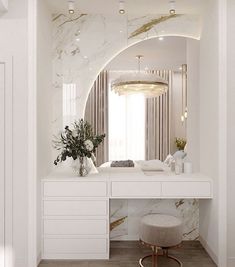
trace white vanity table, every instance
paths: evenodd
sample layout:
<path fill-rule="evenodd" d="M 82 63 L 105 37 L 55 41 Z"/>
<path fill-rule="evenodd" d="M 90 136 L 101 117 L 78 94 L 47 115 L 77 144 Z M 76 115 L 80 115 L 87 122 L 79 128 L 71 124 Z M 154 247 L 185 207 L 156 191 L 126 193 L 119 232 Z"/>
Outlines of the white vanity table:
<path fill-rule="evenodd" d="M 139 199 L 154 198 L 165 199 L 170 198 L 174 199 L 181 198 L 211 199 L 213 195 L 213 184 L 211 179 L 199 173 L 176 175 L 173 173 L 155 173 L 151 172 L 146 174 L 141 171 L 124 169 L 114 170 L 107 168 L 107 170 L 102 170 L 97 174 L 93 174 L 83 178 L 77 177 L 71 172 L 54 172 L 46 178 L 42 180 L 42 259 L 109 259 L 109 199 Z"/>

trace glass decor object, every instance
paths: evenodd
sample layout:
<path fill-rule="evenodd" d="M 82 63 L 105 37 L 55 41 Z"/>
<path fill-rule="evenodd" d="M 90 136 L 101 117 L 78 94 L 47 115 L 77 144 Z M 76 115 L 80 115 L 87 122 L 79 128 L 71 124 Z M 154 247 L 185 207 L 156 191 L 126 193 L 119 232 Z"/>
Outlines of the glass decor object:
<path fill-rule="evenodd" d="M 76 174 L 81 177 L 87 176 L 89 172 L 89 168 L 90 169 L 88 165 L 87 158 L 88 157 L 78 157 L 77 159 L 73 161 L 72 166 L 73 169 Z"/>

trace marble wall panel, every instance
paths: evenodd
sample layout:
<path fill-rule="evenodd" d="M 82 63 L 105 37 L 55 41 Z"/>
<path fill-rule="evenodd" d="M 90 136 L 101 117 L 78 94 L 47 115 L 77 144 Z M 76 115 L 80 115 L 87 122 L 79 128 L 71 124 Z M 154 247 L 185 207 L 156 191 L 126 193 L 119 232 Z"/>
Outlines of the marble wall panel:
<path fill-rule="evenodd" d="M 170 17 L 169 15 L 145 15 L 137 17 L 129 16 L 112 16 L 99 14 L 95 15 L 79 14 L 70 15 L 64 14 L 55 14 L 52 19 L 53 31 L 53 51 L 52 55 L 53 67 L 53 81 L 52 88 L 53 92 L 52 107 L 53 111 L 52 126 L 52 130 L 53 134 L 57 134 L 62 128 L 63 115 L 62 108 L 62 91 L 64 83 L 68 84 L 71 83 L 76 85 L 76 105 L 77 119 L 83 116 L 86 100 L 90 89 L 100 71 L 105 67 L 107 63 L 119 53 L 130 46 L 138 42 L 151 38 L 162 36 L 181 36 L 199 39 L 201 30 L 200 17 L 192 15 L 178 15 Z M 127 240 L 138 239 L 138 226 L 141 216 L 147 213 L 166 213 L 178 216 L 184 221 L 184 240 L 194 240 L 198 238 L 199 214 L 198 200 L 185 200 L 111 200 L 111 223 L 115 222 L 111 235 L 111 239 Z"/>
<path fill-rule="evenodd" d="M 111 239 L 116 240 L 138 240 L 139 224 L 142 216 L 149 213 L 157 213 L 170 214 L 178 217 L 182 219 L 184 227 L 183 234 L 183 240 L 194 240 L 198 239 L 199 235 L 199 206 L 198 201 L 194 199 L 186 200 L 182 199 L 176 200 L 139 200 L 133 199 L 135 200 L 112 200 L 110 205 L 111 209 L 111 224 L 113 224 L 113 228 L 111 232 Z"/>
<path fill-rule="evenodd" d="M 174 16 L 164 15 L 146 15 L 138 17 L 125 16 L 97 15 L 75 14 L 71 16 L 64 14 L 57 14 L 52 17 L 53 29 L 53 84 L 54 90 L 62 89 L 62 83 L 75 83 L 77 88 L 77 111 L 78 117 L 82 117 L 87 97 L 90 89 L 100 71 L 105 67 L 107 63 L 119 53 L 128 47 L 138 42 L 151 38 L 159 36 L 185 36 L 198 39 L 200 36 L 200 20 L 198 16 L 190 15 L 178 15 Z M 60 104 L 56 102 L 55 105 Z"/>

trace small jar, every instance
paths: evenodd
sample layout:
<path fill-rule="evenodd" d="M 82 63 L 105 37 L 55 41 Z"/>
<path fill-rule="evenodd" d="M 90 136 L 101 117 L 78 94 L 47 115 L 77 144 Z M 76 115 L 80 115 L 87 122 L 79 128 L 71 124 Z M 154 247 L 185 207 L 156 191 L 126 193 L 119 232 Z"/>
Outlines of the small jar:
<path fill-rule="evenodd" d="M 193 162 L 187 161 L 185 162 L 184 163 L 184 173 L 187 174 L 191 174 L 193 172 L 193 168 L 192 163 Z"/>
<path fill-rule="evenodd" d="M 175 174 L 178 175 L 182 173 L 183 165 L 182 159 L 181 158 L 177 158 L 175 162 Z"/>

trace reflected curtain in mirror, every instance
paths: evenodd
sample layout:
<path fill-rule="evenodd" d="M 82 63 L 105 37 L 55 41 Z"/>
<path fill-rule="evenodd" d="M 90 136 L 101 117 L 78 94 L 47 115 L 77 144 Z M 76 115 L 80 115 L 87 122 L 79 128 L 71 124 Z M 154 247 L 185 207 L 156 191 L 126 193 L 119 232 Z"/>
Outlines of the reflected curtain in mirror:
<path fill-rule="evenodd" d="M 170 101 L 171 97 L 172 79 L 172 72 L 164 70 L 158 71 L 152 70 L 151 73 L 155 73 L 161 77 L 168 81 L 168 88 L 167 92 L 162 95 L 158 97 L 146 99 L 146 119 L 145 121 L 146 125 L 145 129 L 146 129 L 145 136 L 146 138 L 145 149 L 146 155 L 145 153 L 146 160 L 157 159 L 164 161 L 166 157 L 170 152 L 170 112 L 171 114 L 170 108 L 171 104 Z"/>
<path fill-rule="evenodd" d="M 98 148 L 96 152 L 96 165 L 99 166 L 104 162 L 108 161 L 108 71 L 102 71 L 97 78 L 89 94 L 86 106 L 84 119 L 89 122 L 92 126 L 95 134 L 100 134 L 105 133 L 106 135 L 104 141 Z"/>

